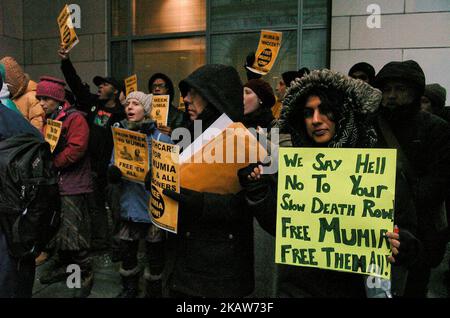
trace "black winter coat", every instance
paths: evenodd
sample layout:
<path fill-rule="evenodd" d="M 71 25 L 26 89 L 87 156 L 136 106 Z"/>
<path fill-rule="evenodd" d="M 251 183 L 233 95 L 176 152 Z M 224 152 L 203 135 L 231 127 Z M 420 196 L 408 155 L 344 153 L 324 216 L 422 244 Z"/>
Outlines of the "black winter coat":
<path fill-rule="evenodd" d="M 87 114 L 87 120 L 90 128 L 89 147 L 89 151 L 91 159 L 91 165 L 92 171 L 96 173 L 101 178 L 106 178 L 106 173 L 111 156 L 113 145 L 111 126 L 126 118 L 123 106 L 117 100 L 114 108 L 108 108 L 104 106 L 104 102 L 99 100 L 97 95 L 90 93 L 89 88 L 85 86 L 76 71 L 71 61 L 68 59 L 61 62 L 61 69 L 64 75 L 66 81 L 76 99 L 76 107 Z"/>
<path fill-rule="evenodd" d="M 264 222 L 265 216 L 261 214 L 253 215 L 248 208 L 242 191 L 236 194 L 225 194 L 203 193 L 203 211 L 192 211 L 192 214 L 200 214 L 194 222 L 190 222 L 176 235 L 170 235 L 168 242 L 168 259 L 165 270 L 168 286 L 172 291 L 193 296 L 210 297 L 242 297 L 250 294 L 254 288 L 253 222 L 254 215 L 259 221 Z M 180 83 L 180 89 L 184 95 L 192 86 L 208 103 L 203 120 L 203 127 L 204 131 L 213 121 L 211 116 L 218 118 L 222 113 L 226 113 L 229 117 L 236 121 L 241 121 L 243 110 L 242 99 L 243 89 L 237 72 L 231 67 L 219 65 L 206 65 L 196 71 Z"/>

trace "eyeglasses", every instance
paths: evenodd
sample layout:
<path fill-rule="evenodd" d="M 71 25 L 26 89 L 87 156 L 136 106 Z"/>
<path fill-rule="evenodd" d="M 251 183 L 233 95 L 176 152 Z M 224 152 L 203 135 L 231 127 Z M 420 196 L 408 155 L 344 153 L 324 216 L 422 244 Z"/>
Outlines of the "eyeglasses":
<path fill-rule="evenodd" d="M 161 88 L 166 88 L 166 84 L 165 83 L 161 83 L 159 84 L 152 84 L 152 89 Z"/>

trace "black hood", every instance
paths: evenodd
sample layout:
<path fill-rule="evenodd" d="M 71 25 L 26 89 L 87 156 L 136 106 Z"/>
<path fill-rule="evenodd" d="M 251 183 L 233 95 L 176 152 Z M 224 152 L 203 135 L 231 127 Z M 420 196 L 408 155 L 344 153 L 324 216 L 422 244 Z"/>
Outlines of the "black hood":
<path fill-rule="evenodd" d="M 374 86 L 379 89 L 382 89 L 384 84 L 388 80 L 401 80 L 409 83 L 417 89 L 418 96 L 422 96 L 425 90 L 425 75 L 421 67 L 417 62 L 412 60 L 401 62 L 391 62 L 385 65 L 380 71 L 377 75 L 375 79 Z"/>
<path fill-rule="evenodd" d="M 243 117 L 243 86 L 237 71 L 233 67 L 217 64 L 209 64 L 199 68 L 191 74 L 185 79 L 180 82 L 179 87 L 182 95 L 186 96 L 190 88 L 194 88 L 208 103 L 209 107 L 213 107 L 218 110 L 221 114 L 225 113 L 235 122 L 241 122 Z"/>
<path fill-rule="evenodd" d="M 170 103 L 174 103 L 173 99 L 175 94 L 174 86 L 172 80 L 166 75 L 162 73 L 154 73 L 150 78 L 148 82 L 148 89 L 149 93 L 152 93 L 152 85 L 155 80 L 159 78 L 160 79 L 164 80 L 167 86 L 168 92 L 169 97 L 170 95 Z"/>

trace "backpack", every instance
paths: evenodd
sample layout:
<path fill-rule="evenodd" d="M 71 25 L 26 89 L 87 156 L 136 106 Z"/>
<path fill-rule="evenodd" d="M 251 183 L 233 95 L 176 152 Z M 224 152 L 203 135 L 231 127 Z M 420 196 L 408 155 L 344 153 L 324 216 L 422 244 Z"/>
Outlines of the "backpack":
<path fill-rule="evenodd" d="M 57 180 L 57 174 L 54 168 L 49 145 L 41 138 L 31 134 L 20 134 L 0 141 L 0 225 L 6 237 L 10 254 L 14 257 L 20 258 L 32 255 L 37 256 L 56 233 L 59 226 L 60 214 L 60 199 Z"/>

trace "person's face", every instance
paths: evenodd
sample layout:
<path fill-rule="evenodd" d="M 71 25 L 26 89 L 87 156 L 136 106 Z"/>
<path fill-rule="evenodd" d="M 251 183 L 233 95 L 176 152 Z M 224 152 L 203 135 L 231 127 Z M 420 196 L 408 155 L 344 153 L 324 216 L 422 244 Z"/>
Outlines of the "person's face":
<path fill-rule="evenodd" d="M 332 139 L 335 134 L 335 122 L 331 120 L 332 116 L 330 112 L 328 112 L 321 107 L 321 101 L 319 97 L 315 96 L 311 96 L 307 100 L 304 111 L 304 119 L 308 136 L 317 144 L 323 144 L 327 143 Z"/>
<path fill-rule="evenodd" d="M 183 99 L 191 121 L 192 121 L 196 120 L 206 107 L 207 103 L 194 89 L 190 89 L 186 96 Z"/>
<path fill-rule="evenodd" d="M 257 110 L 260 106 L 260 100 L 253 90 L 247 87 L 244 87 L 244 93 L 243 97 L 244 107 L 244 115 L 249 114 Z"/>
<path fill-rule="evenodd" d="M 125 109 L 125 112 L 127 116 L 128 121 L 135 122 L 139 122 L 145 119 L 145 113 L 144 109 L 142 105 L 137 99 L 132 98 L 130 99 L 129 99 Z"/>
<path fill-rule="evenodd" d="M 430 100 L 426 96 L 422 96 L 421 99 L 421 110 L 423 111 L 432 113 L 432 105 Z"/>
<path fill-rule="evenodd" d="M 108 83 L 101 83 L 98 87 L 98 95 L 100 100 L 109 100 L 114 99 L 115 90 L 114 86 Z"/>
<path fill-rule="evenodd" d="M 383 85 L 382 90 L 383 95 L 382 96 L 382 102 L 383 106 L 392 109 L 397 109 L 409 105 L 413 103 L 415 98 L 414 90 L 411 86 L 406 83 L 402 81 L 396 80 L 389 80 Z"/>
<path fill-rule="evenodd" d="M 282 101 L 284 99 L 286 92 L 286 88 L 287 88 L 285 83 L 283 79 L 281 79 L 278 83 L 276 89 L 276 94 L 279 101 Z"/>
<path fill-rule="evenodd" d="M 166 95 L 168 94 L 168 90 L 166 82 L 162 79 L 158 78 L 152 83 L 152 94 L 157 95 Z"/>
<path fill-rule="evenodd" d="M 355 79 L 359 79 L 367 83 L 369 83 L 369 77 L 365 72 L 359 71 L 357 71 L 353 73 L 352 72 L 351 77 Z"/>
<path fill-rule="evenodd" d="M 48 116 L 52 114 L 56 111 L 60 104 L 60 102 L 51 98 L 47 97 L 40 97 L 39 99 L 39 103 L 40 105 L 43 109 L 47 117 Z"/>

